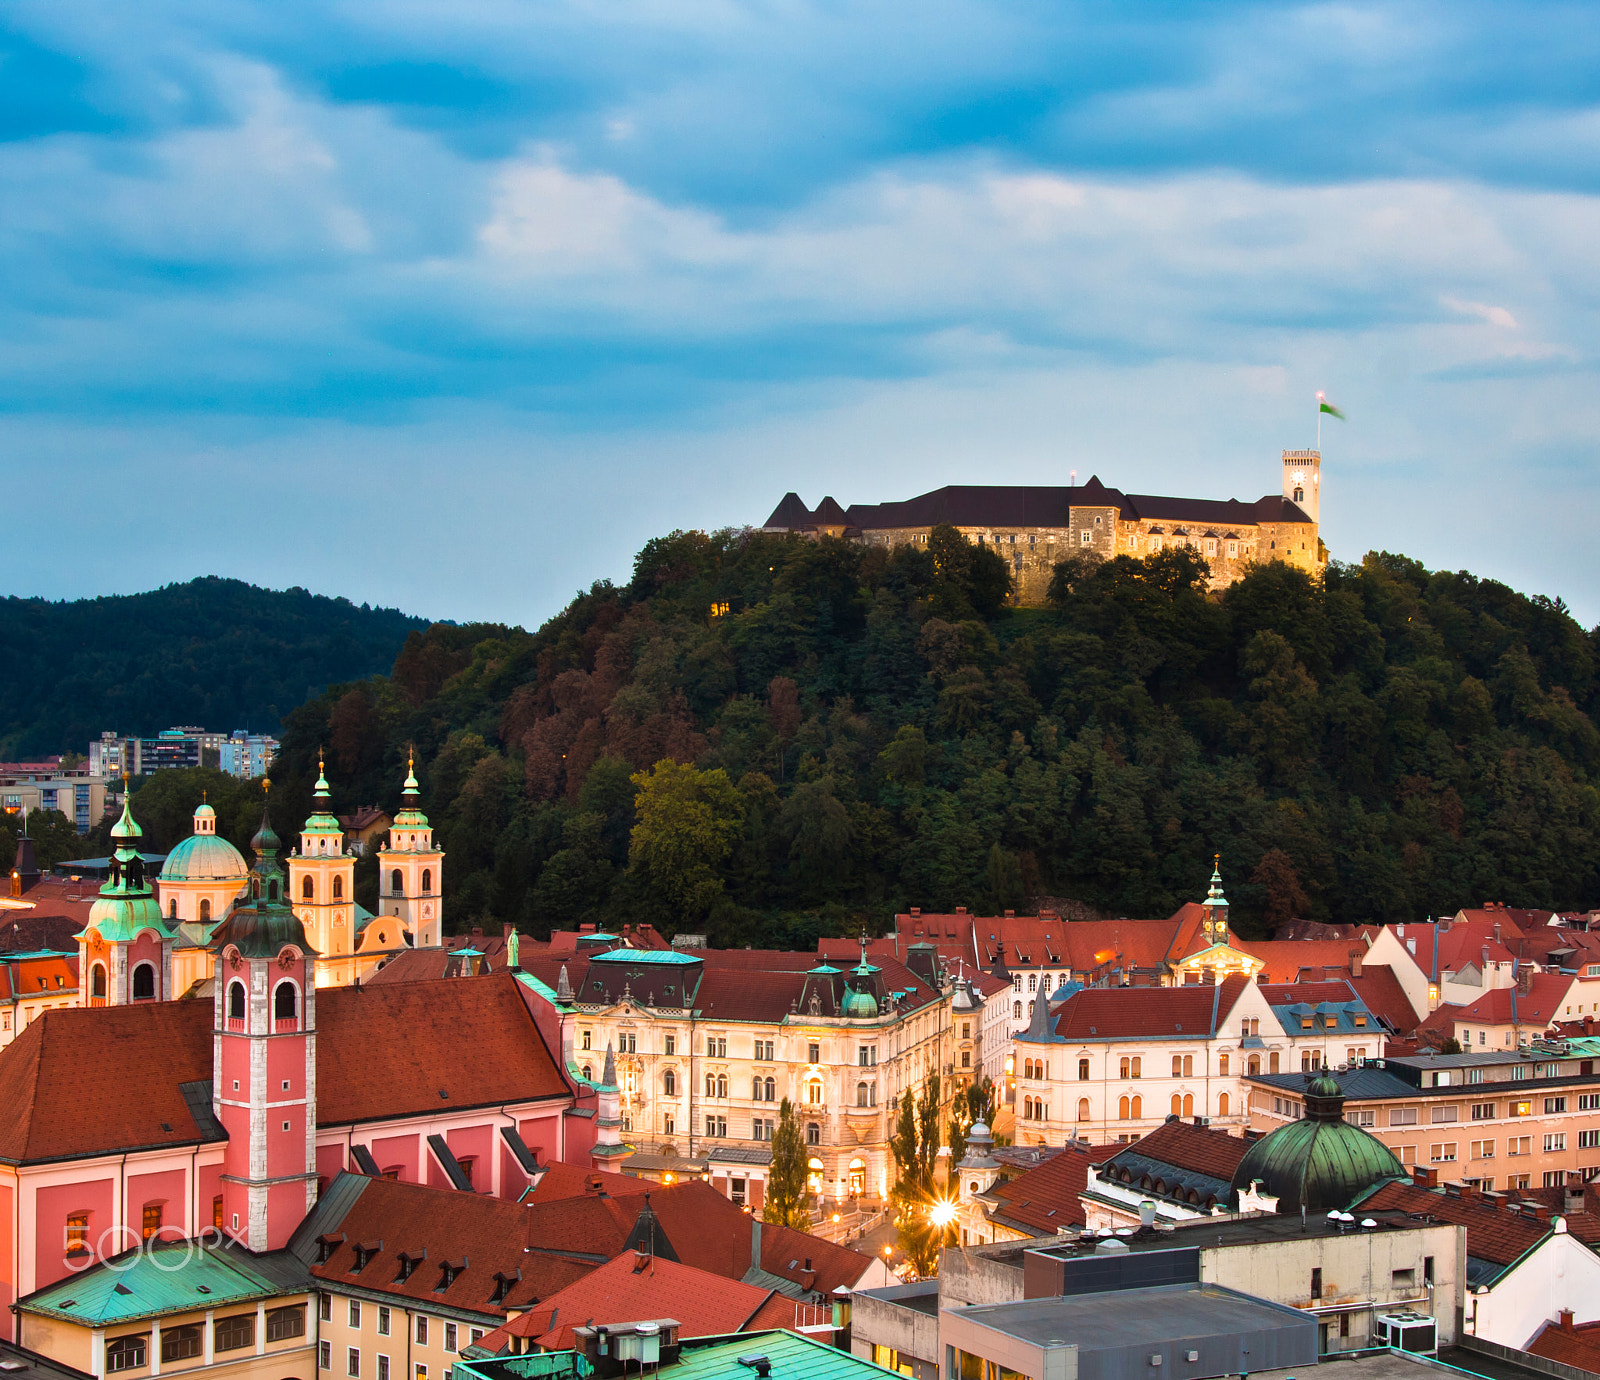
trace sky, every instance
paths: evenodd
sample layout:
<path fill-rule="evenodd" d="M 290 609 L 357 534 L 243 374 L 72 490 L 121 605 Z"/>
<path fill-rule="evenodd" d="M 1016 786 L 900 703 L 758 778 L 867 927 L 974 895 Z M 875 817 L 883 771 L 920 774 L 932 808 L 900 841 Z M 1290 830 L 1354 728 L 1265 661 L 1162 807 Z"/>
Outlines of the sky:
<path fill-rule="evenodd" d="M 141 590 L 210 573 L 313 590 L 441 618 L 537 624 L 597 579 L 625 580 L 642 543 L 672 529 L 759 525 L 787 491 L 847 504 L 904 498 L 947 483 L 1066 483 L 1072 470 L 1130 492 L 1249 499 L 1279 491 L 1279 450 L 1315 443 L 1319 388 L 1348 415 L 1323 426 L 1322 534 L 1339 560 L 1383 548 L 1564 600 L 1587 627 L 1600 619 L 1600 44 L 1592 2 L 1031 4 L 1030 0 L 541 0 L 366 1 L 12 0 L 0 12 L 0 453 L 13 536 L 0 553 L 0 592 L 63 598 Z"/>

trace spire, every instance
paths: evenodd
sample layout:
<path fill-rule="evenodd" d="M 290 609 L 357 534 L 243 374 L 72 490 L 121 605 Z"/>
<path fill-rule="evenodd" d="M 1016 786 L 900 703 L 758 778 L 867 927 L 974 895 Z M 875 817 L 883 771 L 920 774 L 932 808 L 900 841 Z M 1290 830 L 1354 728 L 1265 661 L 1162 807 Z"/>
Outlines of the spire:
<path fill-rule="evenodd" d="M 566 965 L 561 965 L 556 992 L 556 997 L 558 1001 L 570 1003 L 573 999 L 573 994 Z"/>
<path fill-rule="evenodd" d="M 141 838 L 143 831 L 131 815 L 131 793 L 129 789 L 129 776 L 124 772 L 123 779 L 123 810 L 120 818 L 111 831 L 111 839 L 116 840 L 135 840 Z"/>
<path fill-rule="evenodd" d="M 319 746 L 319 775 L 314 790 L 314 796 L 318 802 L 327 802 L 330 797 L 330 789 L 325 774 L 325 767 L 322 749 Z"/>
<path fill-rule="evenodd" d="M 613 1091 L 618 1087 L 613 1046 L 608 1041 L 605 1061 L 600 1086 Z"/>
<path fill-rule="evenodd" d="M 408 774 L 403 786 L 403 796 L 420 797 L 420 787 L 414 773 L 414 749 L 408 753 Z"/>
<path fill-rule="evenodd" d="M 401 808 L 394 818 L 395 825 L 405 829 L 419 829 L 428 827 L 428 819 L 421 809 L 420 786 L 415 775 L 414 751 L 408 754 L 407 775 L 403 784 Z"/>
<path fill-rule="evenodd" d="M 1220 852 L 1214 855 L 1214 870 L 1207 898 L 1204 904 L 1209 907 L 1227 907 L 1228 903 L 1223 894 L 1220 873 Z"/>

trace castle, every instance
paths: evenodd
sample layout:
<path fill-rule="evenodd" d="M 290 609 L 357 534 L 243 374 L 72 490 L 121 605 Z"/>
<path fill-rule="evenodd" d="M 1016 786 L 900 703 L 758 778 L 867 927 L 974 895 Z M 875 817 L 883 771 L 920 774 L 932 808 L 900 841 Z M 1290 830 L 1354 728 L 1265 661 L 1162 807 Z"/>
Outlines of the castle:
<path fill-rule="evenodd" d="M 1083 485 L 1053 486 L 987 485 L 947 486 L 908 500 L 843 508 L 830 496 L 811 511 L 793 491 L 786 495 L 763 526 L 763 531 L 837 537 L 887 547 L 926 542 L 934 526 L 950 524 L 972 541 L 995 548 L 1011 566 L 1017 604 L 1042 605 L 1056 564 L 1075 554 L 1146 557 L 1169 547 L 1189 547 L 1207 560 L 1212 588 L 1229 586 L 1253 562 L 1282 560 L 1316 574 L 1325 567 L 1328 552 L 1319 537 L 1320 451 L 1282 451 L 1282 492 L 1249 502 L 1129 494 L 1103 485 L 1096 476 Z"/>

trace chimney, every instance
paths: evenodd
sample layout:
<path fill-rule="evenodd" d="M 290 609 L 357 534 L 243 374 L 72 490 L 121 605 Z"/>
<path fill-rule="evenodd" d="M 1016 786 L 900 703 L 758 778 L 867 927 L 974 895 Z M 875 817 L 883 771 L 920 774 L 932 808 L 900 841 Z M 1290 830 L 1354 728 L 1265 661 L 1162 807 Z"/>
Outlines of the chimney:
<path fill-rule="evenodd" d="M 751 1252 L 750 1267 L 760 1269 L 762 1257 L 761 1251 L 762 1245 L 762 1223 L 759 1216 L 752 1214 L 751 1219 Z"/>
<path fill-rule="evenodd" d="M 1526 995 L 1530 992 L 1534 975 L 1531 965 L 1520 969 L 1517 976 L 1517 988 L 1521 994 Z"/>
<path fill-rule="evenodd" d="M 1559 1330 L 1569 1334 L 1574 1333 L 1574 1311 L 1569 1308 L 1562 1308 L 1558 1314 L 1558 1322 Z"/>
<path fill-rule="evenodd" d="M 1502 942 L 1502 934 L 1501 923 L 1497 921 L 1493 925 L 1493 934 L 1494 940 L 1497 944 Z"/>
<path fill-rule="evenodd" d="M 1412 1166 L 1413 1183 L 1420 1187 L 1431 1188 L 1437 1185 L 1437 1174 L 1433 1169 L 1423 1166 Z"/>
<path fill-rule="evenodd" d="M 1362 952 L 1358 949 L 1352 949 L 1349 955 L 1349 965 L 1351 976 L 1355 978 L 1363 977 L 1363 961 Z"/>

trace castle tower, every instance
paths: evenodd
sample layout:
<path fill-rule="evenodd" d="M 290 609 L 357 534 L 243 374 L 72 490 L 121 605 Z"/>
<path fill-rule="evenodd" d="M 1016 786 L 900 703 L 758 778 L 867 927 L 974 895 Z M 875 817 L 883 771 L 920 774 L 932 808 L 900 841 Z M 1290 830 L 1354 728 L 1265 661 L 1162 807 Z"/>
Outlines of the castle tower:
<path fill-rule="evenodd" d="M 80 1000 L 87 1006 L 121 1005 L 136 1001 L 173 999 L 172 958 L 174 931 L 162 918 L 160 906 L 146 877 L 139 847 L 143 831 L 133 819 L 125 782 L 123 814 L 110 833 L 113 850 L 109 876 L 92 907 L 86 927 L 76 938 L 79 944 Z"/>
<path fill-rule="evenodd" d="M 354 897 L 354 856 L 346 850 L 342 826 L 331 812 L 331 799 L 323 762 L 319 756 L 319 774 L 314 793 L 314 810 L 303 826 L 299 850 L 288 858 L 290 900 L 310 942 L 320 955 L 316 964 L 316 986 L 350 985 L 356 975 L 353 962 L 349 957 L 356 947 Z"/>
<path fill-rule="evenodd" d="M 1282 454 L 1283 476 L 1283 497 L 1296 504 L 1314 523 L 1319 523 L 1320 471 L 1321 454 L 1319 450 L 1284 450 Z"/>
<path fill-rule="evenodd" d="M 214 931 L 209 948 L 215 960 L 213 1109 L 229 1136 L 221 1178 L 221 1226 L 252 1251 L 280 1249 L 315 1202 L 315 952 L 284 894 L 286 879 L 277 859 L 278 841 L 264 809 L 260 829 L 250 844 L 258 857 L 246 893 Z"/>
<path fill-rule="evenodd" d="M 399 917 L 409 943 L 418 947 L 437 947 L 441 941 L 442 851 L 435 845 L 432 828 L 420 807 L 420 788 L 414 774 L 414 759 L 408 759 L 408 775 L 403 787 L 402 806 L 390 827 L 388 844 L 379 851 L 379 913 Z"/>
<path fill-rule="evenodd" d="M 1201 904 L 1203 909 L 1205 932 L 1209 941 L 1214 944 L 1229 944 L 1228 920 L 1229 904 L 1223 895 L 1220 874 L 1220 853 L 1214 857 L 1214 871 L 1207 897 Z"/>

